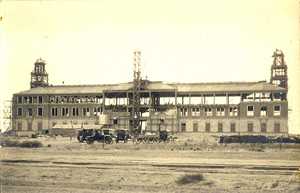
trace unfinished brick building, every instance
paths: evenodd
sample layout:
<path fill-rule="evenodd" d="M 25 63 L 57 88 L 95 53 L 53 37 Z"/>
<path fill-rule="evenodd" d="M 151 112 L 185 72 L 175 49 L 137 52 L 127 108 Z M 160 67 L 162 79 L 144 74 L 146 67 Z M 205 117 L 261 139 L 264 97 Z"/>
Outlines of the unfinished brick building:
<path fill-rule="evenodd" d="M 58 128 L 74 129 L 102 127 L 104 114 L 111 128 L 124 128 L 134 131 L 139 131 L 164 129 L 175 132 L 196 132 L 258 134 L 288 134 L 288 107 L 287 94 L 288 90 L 287 77 L 287 67 L 284 60 L 284 55 L 282 51 L 276 50 L 273 55 L 273 63 L 271 67 L 271 77 L 270 82 L 263 81 L 253 82 L 192 83 L 168 83 L 157 81 L 142 80 L 140 76 L 140 51 L 134 51 L 134 77 L 132 82 L 118 84 L 96 85 L 49 85 L 44 61 L 40 59 L 36 61 L 31 77 L 31 88 L 13 95 L 12 121 L 13 128 L 18 135 L 31 135 L 45 130 L 51 132 Z"/>

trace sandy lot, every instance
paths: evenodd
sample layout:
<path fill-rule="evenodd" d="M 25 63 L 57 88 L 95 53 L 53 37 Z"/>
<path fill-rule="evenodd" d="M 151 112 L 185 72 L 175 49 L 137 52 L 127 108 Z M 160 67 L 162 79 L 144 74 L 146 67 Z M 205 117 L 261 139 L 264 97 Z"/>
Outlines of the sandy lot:
<path fill-rule="evenodd" d="M 59 137 L 55 138 L 38 138 L 44 145 L 44 147 L 35 149 L 1 147 L 0 152 L 0 170 L 1 184 L 0 189 L 1 193 L 14 193 L 18 192 L 27 193 L 66 193 L 121 192 L 134 192 L 138 193 L 147 192 L 178 192 L 198 192 L 273 192 L 300 192 L 300 177 L 299 173 L 300 163 L 300 145 L 284 145 L 280 147 L 278 144 L 268 145 L 251 145 L 239 144 L 223 146 L 216 143 L 216 138 L 199 135 L 183 135 L 174 143 L 162 144 L 116 144 L 103 146 L 97 143 L 92 145 L 82 144 L 73 139 Z M 191 175 L 202 178 L 186 178 Z"/>

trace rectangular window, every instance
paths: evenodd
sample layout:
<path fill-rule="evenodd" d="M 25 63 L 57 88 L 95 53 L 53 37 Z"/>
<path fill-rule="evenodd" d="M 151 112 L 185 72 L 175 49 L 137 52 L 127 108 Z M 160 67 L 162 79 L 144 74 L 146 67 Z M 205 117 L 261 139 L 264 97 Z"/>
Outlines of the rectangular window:
<path fill-rule="evenodd" d="M 254 116 L 254 106 L 247 106 L 247 116 Z"/>
<path fill-rule="evenodd" d="M 43 103 L 43 97 L 42 96 L 38 96 L 38 102 L 39 104 Z"/>
<path fill-rule="evenodd" d="M 223 132 L 223 124 L 222 123 L 218 123 L 218 132 Z"/>
<path fill-rule="evenodd" d="M 33 115 L 33 111 L 32 108 L 28 108 L 28 116 L 32 116 Z"/>
<path fill-rule="evenodd" d="M 33 98 L 33 103 L 37 103 L 38 101 L 37 102 L 37 97 L 35 95 Z"/>
<path fill-rule="evenodd" d="M 267 116 L 267 107 L 266 106 L 262 106 L 260 112 L 260 116 L 264 117 Z"/>
<path fill-rule="evenodd" d="M 181 123 L 181 131 L 184 132 L 186 131 L 186 123 Z"/>
<path fill-rule="evenodd" d="M 18 96 L 17 98 L 17 102 L 18 104 L 22 104 L 22 96 Z"/>
<path fill-rule="evenodd" d="M 212 116 L 213 115 L 212 110 L 211 108 L 207 107 L 203 110 L 205 110 L 205 116 Z"/>
<path fill-rule="evenodd" d="M 22 108 L 18 108 L 17 112 L 17 116 L 22 116 L 22 112 L 23 112 Z"/>
<path fill-rule="evenodd" d="M 253 132 L 253 123 L 248 123 L 247 128 L 248 128 L 248 132 Z"/>
<path fill-rule="evenodd" d="M 265 132 L 264 133 L 266 132 L 266 127 L 267 129 L 266 124 L 267 123 L 261 123 L 261 132 Z"/>
<path fill-rule="evenodd" d="M 230 107 L 229 112 L 229 116 L 237 116 L 238 114 L 238 108 L 236 107 Z"/>
<path fill-rule="evenodd" d="M 225 109 L 222 107 L 218 107 L 216 110 L 216 116 L 225 116 Z"/>
<path fill-rule="evenodd" d="M 188 115 L 187 111 L 188 113 L 187 108 L 182 108 L 180 109 L 181 113 L 181 116 L 187 116 Z"/>
<path fill-rule="evenodd" d="M 28 104 L 29 100 L 28 102 L 28 97 L 26 96 L 24 96 L 23 100 L 25 104 Z"/>
<path fill-rule="evenodd" d="M 43 116 L 43 109 L 44 108 L 40 107 L 38 109 L 38 116 Z"/>
<path fill-rule="evenodd" d="M 268 92 L 261 92 L 263 93 L 258 93 L 259 95 L 260 100 L 263 101 L 271 101 L 271 94 Z"/>
<path fill-rule="evenodd" d="M 79 109 L 77 108 L 72 108 L 72 115 L 75 116 L 79 116 Z"/>
<path fill-rule="evenodd" d="M 22 122 L 18 122 L 17 125 L 17 130 L 21 131 L 22 129 Z"/>
<path fill-rule="evenodd" d="M 276 105 L 275 104 L 274 109 L 273 115 L 276 116 L 280 116 L 281 112 L 281 106 L 280 105 Z"/>
<path fill-rule="evenodd" d="M 234 123 L 230 123 L 230 132 L 234 133 L 235 131 L 236 133 L 236 124 Z"/>
<path fill-rule="evenodd" d="M 113 124 L 116 125 L 118 124 L 118 120 L 115 116 L 113 119 Z"/>
<path fill-rule="evenodd" d="M 101 113 L 102 112 L 101 107 L 97 107 L 99 108 L 94 108 L 94 116 L 98 116 L 97 115 L 99 116 Z"/>
<path fill-rule="evenodd" d="M 192 116 L 200 116 L 200 108 L 192 108 Z"/>
<path fill-rule="evenodd" d="M 66 111 L 65 113 L 66 109 L 67 108 L 62 107 L 64 108 L 61 108 L 61 116 L 66 116 Z"/>
<path fill-rule="evenodd" d="M 69 108 L 65 108 L 65 116 L 69 117 L 70 116 L 69 112 Z"/>
<path fill-rule="evenodd" d="M 90 109 L 88 108 L 83 108 L 83 116 L 88 116 L 89 118 L 90 114 Z"/>
<path fill-rule="evenodd" d="M 70 117 L 69 116 L 69 108 L 67 108 L 63 107 L 62 110 L 62 116 Z"/>
<path fill-rule="evenodd" d="M 210 132 L 210 123 L 206 123 L 205 126 L 205 130 L 206 132 Z"/>
<path fill-rule="evenodd" d="M 30 131 L 32 130 L 32 122 L 28 122 L 27 125 L 27 130 Z"/>
<path fill-rule="evenodd" d="M 198 123 L 193 123 L 193 132 L 198 132 Z"/>
<path fill-rule="evenodd" d="M 56 108 L 52 108 L 51 111 L 51 115 L 54 116 L 58 116 L 58 109 Z"/>
<path fill-rule="evenodd" d="M 276 133 L 280 133 L 280 123 L 274 123 L 274 132 Z"/>
<path fill-rule="evenodd" d="M 32 104 L 33 102 L 33 97 L 29 96 L 31 97 L 28 97 L 29 104 Z"/>

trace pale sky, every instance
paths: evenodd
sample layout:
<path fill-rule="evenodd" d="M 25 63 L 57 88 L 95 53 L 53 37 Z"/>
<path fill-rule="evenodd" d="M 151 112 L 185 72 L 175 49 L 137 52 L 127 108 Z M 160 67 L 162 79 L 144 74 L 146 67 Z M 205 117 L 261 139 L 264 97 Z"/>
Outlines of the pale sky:
<path fill-rule="evenodd" d="M 142 75 L 151 80 L 160 80 L 168 82 L 209 82 L 270 80 L 271 55 L 276 48 L 283 50 L 288 67 L 289 85 L 289 105 L 291 110 L 289 128 L 291 133 L 300 132 L 300 108 L 299 95 L 300 55 L 299 37 L 300 25 L 300 5 L 298 0 L 253 0 L 249 1 L 233 0 L 212 0 L 208 1 L 194 0 L 79 0 L 44 0 L 26 1 L 2 0 L 0 4 L 0 15 L 2 19 L 0 26 L 1 101 L 10 99 L 13 93 L 29 89 L 30 76 L 35 60 L 41 56 L 46 61 L 50 84 L 61 84 L 63 80 L 67 84 L 94 84 L 127 82 L 132 80 L 132 64 L 133 50 L 138 49 L 142 50 Z"/>

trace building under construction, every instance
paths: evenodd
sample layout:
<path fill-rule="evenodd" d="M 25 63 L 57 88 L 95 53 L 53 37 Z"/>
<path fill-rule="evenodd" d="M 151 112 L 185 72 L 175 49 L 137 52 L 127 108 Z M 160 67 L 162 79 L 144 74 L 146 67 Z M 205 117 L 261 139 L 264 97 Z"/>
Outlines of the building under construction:
<path fill-rule="evenodd" d="M 276 50 L 273 54 L 273 63 L 271 67 L 271 75 L 270 82 L 263 81 L 253 82 L 192 83 L 167 83 L 159 81 L 145 80 L 141 78 L 141 51 L 134 51 L 134 66 L 133 81 L 126 83 L 98 85 L 49 85 L 48 80 L 48 75 L 45 67 L 47 63 L 39 58 L 35 63 L 31 78 L 30 89 L 13 95 L 12 104 L 12 128 L 19 135 L 29 135 L 46 131 L 52 133 L 60 129 L 100 128 L 106 125 L 115 129 L 119 128 L 128 129 L 133 132 L 154 131 L 161 129 L 173 132 L 196 132 L 219 133 L 260 134 L 288 134 L 288 104 L 287 97 L 288 87 L 287 68 L 282 51 Z"/>

